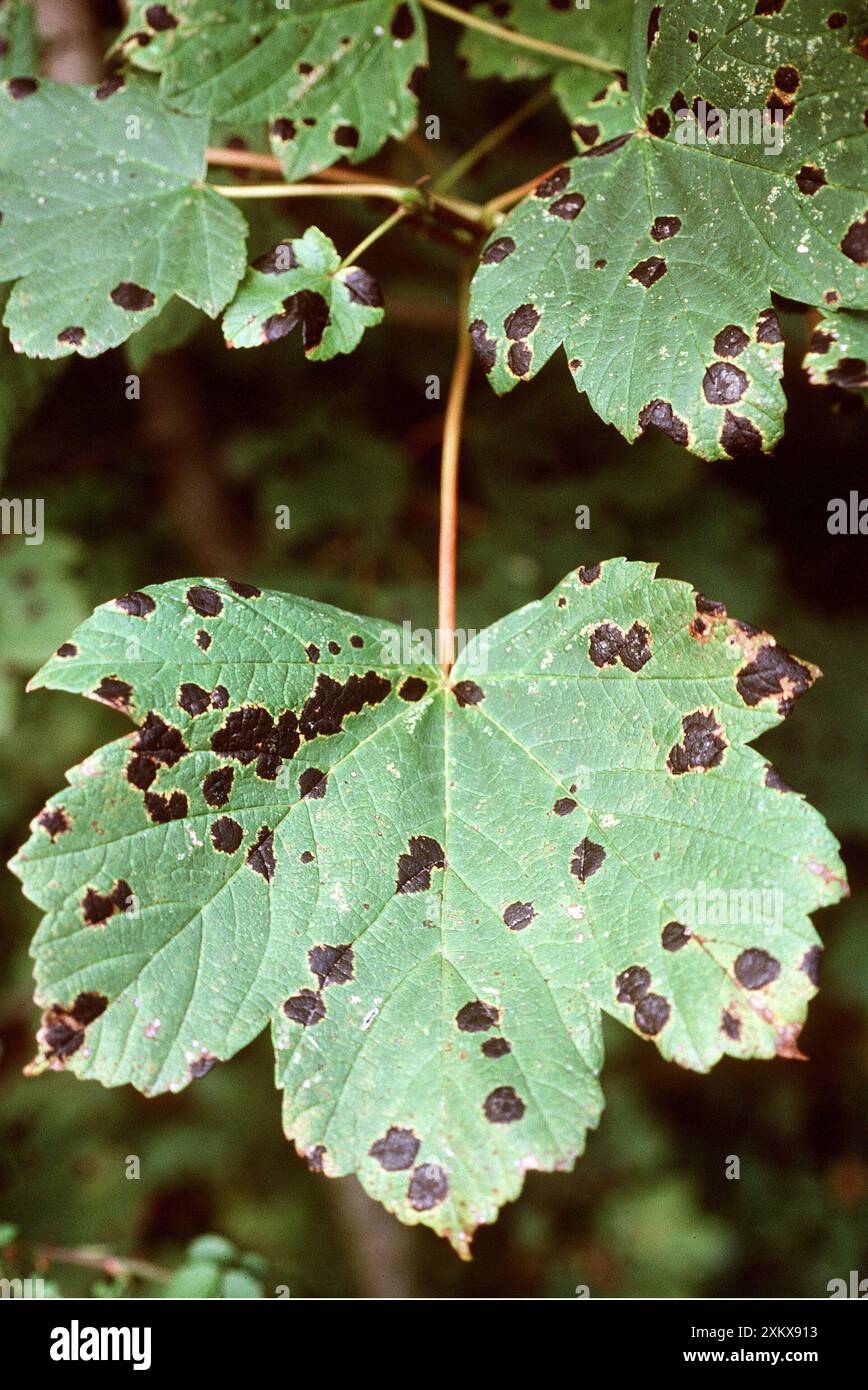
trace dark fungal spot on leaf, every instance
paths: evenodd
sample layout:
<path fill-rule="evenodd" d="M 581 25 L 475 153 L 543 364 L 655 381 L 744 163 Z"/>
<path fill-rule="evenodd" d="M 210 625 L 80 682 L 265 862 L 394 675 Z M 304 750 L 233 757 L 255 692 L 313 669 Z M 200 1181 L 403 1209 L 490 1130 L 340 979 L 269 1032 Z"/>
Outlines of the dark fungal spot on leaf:
<path fill-rule="evenodd" d="M 799 967 L 806 975 L 815 988 L 820 986 L 822 947 L 815 945 L 808 949 L 801 962 Z"/>
<path fill-rule="evenodd" d="M 636 620 L 621 641 L 620 658 L 623 665 L 631 671 L 636 672 L 642 668 L 651 657 L 650 634 L 645 626 Z"/>
<path fill-rule="evenodd" d="M 774 75 L 774 85 L 778 90 L 791 95 L 796 92 L 800 84 L 800 77 L 796 68 L 789 64 L 785 64 L 778 67 Z"/>
<path fill-rule="evenodd" d="M 756 326 L 756 338 L 758 342 L 768 344 L 775 344 L 783 342 L 783 337 L 777 313 L 773 307 L 769 307 L 760 313 Z"/>
<path fill-rule="evenodd" d="M 511 1086 L 502 1086 L 494 1089 L 486 1098 L 483 1105 L 483 1112 L 487 1120 L 491 1123 L 504 1124 L 516 1122 L 524 1116 L 526 1108 L 525 1103 Z"/>
<path fill-rule="evenodd" d="M 218 851 L 229 854 L 235 853 L 239 848 L 243 839 L 243 830 L 239 823 L 229 816 L 222 816 L 212 823 L 210 833 L 213 846 Z"/>
<path fill-rule="evenodd" d="M 706 369 L 702 384 L 703 393 L 709 404 L 721 406 L 732 404 L 740 400 L 748 389 L 749 382 L 746 374 L 739 368 L 728 362 L 715 362 Z"/>
<path fill-rule="evenodd" d="M 481 703 L 484 698 L 484 692 L 478 684 L 470 680 L 464 680 L 456 683 L 452 688 L 452 692 L 460 707 L 475 706 Z"/>
<path fill-rule="evenodd" d="M 305 1151 L 304 1155 L 307 1166 L 311 1172 L 322 1173 L 324 1170 L 324 1158 L 327 1152 L 325 1146 L 321 1145 L 316 1145 Z"/>
<path fill-rule="evenodd" d="M 390 28 L 392 36 L 401 41 L 405 41 L 413 36 L 416 26 L 412 11 L 407 3 L 401 3 L 393 15 Z"/>
<path fill-rule="evenodd" d="M 592 663 L 599 668 L 616 665 L 620 654 L 623 635 L 621 631 L 617 626 L 610 623 L 602 623 L 590 634 L 588 655 Z"/>
<path fill-rule="evenodd" d="M 690 941 L 691 933 L 689 929 L 677 921 L 671 921 L 664 926 L 661 935 L 662 948 L 670 952 L 678 952 Z"/>
<path fill-rule="evenodd" d="M 57 336 L 57 341 L 62 344 L 69 345 L 76 347 L 81 345 L 84 341 L 86 336 L 85 329 L 80 326 L 70 326 L 60 331 Z"/>
<path fill-rule="evenodd" d="M 532 362 L 532 352 L 526 342 L 515 342 L 510 345 L 507 355 L 507 365 L 514 376 L 521 378 L 527 376 Z"/>
<path fill-rule="evenodd" d="M 96 88 L 94 95 L 96 100 L 102 101 L 119 91 L 123 90 L 125 85 L 123 77 L 119 75 L 115 75 L 107 79 Z"/>
<path fill-rule="evenodd" d="M 427 682 L 421 678 L 412 676 L 406 678 L 399 688 L 398 693 L 400 698 L 408 702 L 417 702 L 423 698 L 427 691 L 428 687 Z"/>
<path fill-rule="evenodd" d="M 650 235 L 655 241 L 660 242 L 671 238 L 678 234 L 682 226 L 681 218 L 674 216 L 659 216 L 655 218 L 650 230 Z"/>
<path fill-rule="evenodd" d="M 720 1028 L 730 1040 L 738 1041 L 741 1034 L 741 1022 L 739 1018 L 731 1012 L 727 1010 L 722 1010 Z"/>
<path fill-rule="evenodd" d="M 341 651 L 340 645 L 335 641 L 329 640 L 327 644 L 329 652 L 333 655 L 338 655 Z"/>
<path fill-rule="evenodd" d="M 572 128 L 574 132 L 584 145 L 589 146 L 593 146 L 599 138 L 601 132 L 598 124 L 586 124 L 578 122 Z"/>
<path fill-rule="evenodd" d="M 698 35 L 696 31 L 690 30 L 688 33 L 688 38 L 689 42 L 694 43 L 698 43 Z"/>
<path fill-rule="evenodd" d="M 594 583 L 600 578 L 602 570 L 602 563 L 598 563 L 588 566 L 580 566 L 577 572 L 578 577 L 581 584 L 588 586 Z"/>
<path fill-rule="evenodd" d="M 348 944 L 338 945 L 317 945 L 308 950 L 308 964 L 311 971 L 317 978 L 321 989 L 331 985 L 342 985 L 354 979 L 354 954 L 352 945 Z"/>
<path fill-rule="evenodd" d="M 358 649 L 364 647 L 364 640 L 360 635 L 355 634 L 350 636 L 349 640 L 352 647 Z"/>
<path fill-rule="evenodd" d="M 484 1001 L 478 999 L 465 1004 L 458 1012 L 455 1019 L 458 1030 L 465 1032 L 485 1032 L 498 1025 L 500 1016 L 500 1010 Z"/>
<path fill-rule="evenodd" d="M 202 585 L 193 586 L 187 591 L 186 600 L 189 606 L 199 615 L 205 617 L 212 617 L 219 616 L 223 611 L 223 601 L 219 593 L 212 588 Z"/>
<path fill-rule="evenodd" d="M 833 368 L 828 371 L 827 378 L 830 384 L 843 388 L 863 388 L 868 386 L 868 363 L 862 358 L 844 358 Z"/>
<path fill-rule="evenodd" d="M 735 325 L 727 325 L 717 333 L 714 339 L 714 352 L 719 357 L 734 357 L 740 355 L 749 344 L 749 338 L 742 328 Z"/>
<path fill-rule="evenodd" d="M 360 713 L 366 705 L 375 706 L 381 703 L 391 692 L 391 681 L 370 670 L 362 676 L 351 674 L 343 684 L 326 675 L 319 673 L 313 692 L 303 706 L 298 718 L 298 728 L 303 737 L 309 741 L 320 736 L 332 736 L 342 731 L 344 720 L 350 715 Z"/>
<path fill-rule="evenodd" d="M 314 858 L 313 852 L 308 851 L 304 851 L 299 857 L 301 863 L 306 864 L 313 862 Z"/>
<path fill-rule="evenodd" d="M 767 109 L 772 113 L 772 119 L 777 121 L 778 113 L 784 124 L 794 112 L 794 103 L 777 91 L 773 91 L 768 97 L 765 104 Z"/>
<path fill-rule="evenodd" d="M 639 1031 L 648 1036 L 654 1036 L 660 1032 L 668 1021 L 671 1012 L 670 1005 L 664 997 L 650 992 L 642 999 L 637 1004 L 634 1010 L 634 1020 Z"/>
<path fill-rule="evenodd" d="M 65 659 L 73 658 L 78 655 L 78 649 L 75 643 L 69 642 L 64 642 L 57 650 L 55 654 L 58 658 Z"/>
<path fill-rule="evenodd" d="M 689 110 L 687 99 L 684 93 L 679 89 L 674 94 L 670 102 L 670 109 L 674 114 L 678 114 L 679 112 Z"/>
<path fill-rule="evenodd" d="M 178 729 L 169 725 L 159 716 L 153 712 L 149 712 L 131 746 L 132 755 L 127 767 L 127 779 L 141 790 L 146 790 L 152 783 L 160 766 L 172 767 L 189 751 Z"/>
<path fill-rule="evenodd" d="M 116 914 L 125 912 L 134 896 L 131 887 L 125 880 L 118 879 L 108 894 L 101 894 L 95 889 L 88 886 L 81 903 L 83 922 L 89 926 L 101 926 Z"/>
<path fill-rule="evenodd" d="M 602 846 L 593 842 L 587 836 L 574 849 L 570 867 L 571 873 L 576 876 L 581 884 L 585 884 L 590 877 L 598 871 L 606 858 L 606 851 Z"/>
<path fill-rule="evenodd" d="M 477 319 L 471 324 L 469 329 L 472 345 L 477 357 L 486 373 L 490 373 L 495 364 L 497 345 L 495 340 L 489 336 L 488 324 L 483 320 Z"/>
<path fill-rule="evenodd" d="M 110 297 L 113 303 L 123 310 L 131 312 L 142 312 L 152 307 L 156 301 L 155 295 L 151 291 L 132 282 L 120 282 L 110 293 Z"/>
<path fill-rule="evenodd" d="M 210 693 L 195 683 L 183 683 L 179 689 L 177 700 L 178 706 L 194 719 L 210 708 Z"/>
<path fill-rule="evenodd" d="M 651 8 L 648 21 L 647 34 L 647 47 L 649 51 L 656 38 L 659 31 L 659 23 L 662 5 L 656 5 Z"/>
<path fill-rule="evenodd" d="M 573 191 L 566 194 L 552 202 L 547 209 L 548 213 L 563 220 L 570 221 L 575 220 L 584 207 L 586 201 L 583 195 L 577 191 Z"/>
<path fill-rule="evenodd" d="M 497 1059 L 511 1052 L 511 1044 L 505 1038 L 493 1038 L 487 1040 L 481 1044 L 481 1051 L 488 1059 Z"/>
<path fill-rule="evenodd" d="M 636 1004 L 646 995 L 650 987 L 651 979 L 650 972 L 644 967 L 637 965 L 632 965 L 617 975 L 615 979 L 616 1000 L 621 1003 Z"/>
<path fill-rule="evenodd" d="M 370 1156 L 376 1159 L 386 1171 L 403 1171 L 412 1167 L 420 1147 L 420 1141 L 411 1128 L 391 1126 L 385 1135 L 374 1142 L 368 1151 Z"/>
<path fill-rule="evenodd" d="M 46 832 L 54 844 L 58 836 L 69 831 L 72 823 L 68 814 L 62 806 L 50 808 L 46 807 L 38 816 L 36 822 L 40 828 Z"/>
<path fill-rule="evenodd" d="M 356 148 L 359 143 L 359 131 L 357 127 L 347 124 L 341 124 L 335 130 L 333 136 L 334 143 L 342 148 Z"/>
<path fill-rule="evenodd" d="M 191 1080 L 201 1079 L 210 1072 L 218 1059 L 207 1052 L 203 1052 L 191 1062 L 189 1068 L 189 1076 Z"/>
<path fill-rule="evenodd" d="M 813 683 L 812 673 L 783 648 L 773 642 L 760 648 L 755 655 L 737 674 L 736 687 L 746 705 L 755 706 L 766 698 L 777 698 L 777 707 L 780 714 L 788 713 L 793 704 Z"/>
<path fill-rule="evenodd" d="M 320 660 L 321 656 L 321 649 L 313 643 L 309 643 L 304 649 L 309 661 L 314 664 Z"/>
<path fill-rule="evenodd" d="M 226 582 L 233 592 L 238 596 L 247 599 L 254 599 L 262 596 L 262 590 L 255 585 L 232 579 L 227 579 Z"/>
<path fill-rule="evenodd" d="M 860 266 L 868 265 L 868 212 L 861 220 L 853 222 L 841 242 L 841 249 L 846 256 Z"/>
<path fill-rule="evenodd" d="M 188 810 L 188 799 L 185 793 L 178 791 L 173 791 L 167 795 L 146 791 L 144 796 L 145 808 L 150 819 L 156 824 L 164 824 L 186 817 Z"/>
<path fill-rule="evenodd" d="M 508 338 L 518 341 L 525 339 L 539 324 L 540 314 L 533 304 L 523 304 L 509 314 L 504 321 L 504 332 Z"/>
<path fill-rule="evenodd" d="M 804 164 L 796 175 L 795 180 L 799 191 L 808 196 L 813 196 L 821 187 L 826 185 L 827 181 L 824 169 L 812 165 Z"/>
<path fill-rule="evenodd" d="M 501 236 L 494 239 L 484 250 L 481 260 L 483 265 L 497 264 L 503 261 L 515 251 L 517 245 L 511 236 Z"/>
<path fill-rule="evenodd" d="M 681 742 L 674 745 L 667 758 L 667 767 L 674 776 L 693 771 L 703 772 L 720 765 L 728 744 L 723 736 L 723 732 L 712 711 L 699 710 L 682 717 L 683 736 Z"/>
<path fill-rule="evenodd" d="M 639 413 L 638 422 L 642 434 L 652 426 L 658 429 L 675 443 L 681 446 L 686 446 L 688 442 L 688 429 L 686 423 L 674 413 L 671 403 L 658 398 L 647 403 Z"/>
<path fill-rule="evenodd" d="M 595 157 L 605 157 L 619 149 L 631 139 L 633 132 L 630 131 L 602 143 L 595 145 L 586 151 L 580 153 L 578 157 L 590 158 Z"/>
<path fill-rule="evenodd" d="M 6 85 L 10 95 L 15 100 L 20 100 L 35 93 L 39 87 L 39 83 L 36 79 L 29 77 L 13 77 L 8 79 Z"/>
<path fill-rule="evenodd" d="M 418 98 L 421 94 L 422 81 L 428 68 L 424 65 L 417 65 L 411 74 L 406 84 L 407 88 L 414 97 Z"/>
<path fill-rule="evenodd" d="M 510 930 L 518 931 L 527 928 L 537 916 L 532 903 L 516 902 L 506 907 L 503 913 L 503 921 Z"/>
<path fill-rule="evenodd" d="M 130 712 L 133 693 L 132 686 L 127 682 L 119 679 L 115 676 L 103 677 L 92 693 L 93 698 L 104 704 L 126 713 Z"/>
<path fill-rule="evenodd" d="M 324 1002 L 320 994 L 309 989 L 305 988 L 295 995 L 287 999 L 282 1006 L 284 1014 L 292 1021 L 298 1023 L 303 1027 L 315 1026 L 325 1017 L 326 1011 Z"/>
<path fill-rule="evenodd" d="M 437 1164 L 431 1163 L 420 1166 L 414 1170 L 408 1189 L 408 1199 L 412 1208 L 417 1211 L 428 1211 L 443 1203 L 449 1192 L 449 1185 L 447 1176 L 443 1168 Z"/>
<path fill-rule="evenodd" d="M 309 800 L 319 800 L 325 797 L 327 789 L 327 774 L 316 768 L 306 768 L 299 777 L 299 788 L 300 796 Z"/>
<path fill-rule="evenodd" d="M 272 135 L 276 138 L 284 142 L 290 142 L 295 138 L 296 130 L 295 122 L 292 119 L 284 117 L 279 117 L 271 122 L 270 130 Z"/>
<path fill-rule="evenodd" d="M 834 11 L 828 17 L 826 21 L 828 27 L 832 30 L 843 27 L 847 24 L 847 18 L 846 14 L 840 11 Z"/>
<path fill-rule="evenodd" d="M 652 136 L 658 138 L 666 138 L 671 128 L 671 118 L 661 106 L 646 115 L 646 127 Z"/>
<path fill-rule="evenodd" d="M 267 825 L 263 825 L 260 829 L 257 841 L 248 853 L 246 863 L 253 871 L 262 876 L 266 882 L 272 883 L 275 872 L 275 862 L 273 834 Z"/>
<path fill-rule="evenodd" d="M 727 409 L 725 413 L 719 441 L 729 457 L 736 457 L 757 452 L 762 449 L 762 438 L 757 427 L 745 417 L 736 415 Z"/>
<path fill-rule="evenodd" d="M 740 953 L 734 964 L 734 972 L 737 980 L 747 989 L 754 990 L 762 988 L 779 978 L 781 968 L 778 960 L 761 948 L 750 948 Z"/>
<path fill-rule="evenodd" d="M 667 273 L 668 268 L 663 257 L 653 256 L 637 263 L 629 273 L 629 277 L 647 289 L 651 287 Z"/>
<path fill-rule="evenodd" d="M 228 692 L 224 686 L 219 685 L 214 688 L 210 695 L 211 706 L 216 710 L 223 710 L 228 706 L 230 699 Z"/>
<path fill-rule="evenodd" d="M 754 9 L 754 14 L 758 16 L 766 16 L 779 13 L 783 10 L 786 0 L 757 0 Z"/>
<path fill-rule="evenodd" d="M 235 771 L 230 767 L 221 767 L 210 772 L 205 776 L 202 786 L 203 796 L 208 805 L 216 808 L 225 804 L 229 799 Z"/>
<path fill-rule="evenodd" d="M 549 199 L 563 192 L 570 181 L 570 173 L 566 166 L 562 166 L 535 186 L 534 197 L 543 200 Z"/>
<path fill-rule="evenodd" d="M 114 600 L 114 606 L 129 616 L 145 619 L 155 611 L 156 605 L 154 600 L 148 595 L 139 591 L 132 591 Z"/>
<path fill-rule="evenodd" d="M 282 310 L 266 319 L 261 332 L 265 341 L 274 342 L 286 337 L 300 322 L 302 327 L 302 343 L 305 353 L 310 353 L 318 346 L 331 320 L 328 304 L 324 297 L 316 291 L 302 289 L 283 300 Z"/>
<path fill-rule="evenodd" d="M 695 604 L 697 611 L 711 615 L 725 617 L 727 612 L 725 604 L 721 602 L 709 599 L 702 595 L 697 593 L 695 597 Z"/>
<path fill-rule="evenodd" d="M 553 808 L 554 814 L 561 816 L 565 816 L 570 814 L 577 808 L 577 803 L 572 797 L 563 797 L 555 801 Z"/>
<path fill-rule="evenodd" d="M 771 764 L 767 764 L 765 770 L 764 785 L 783 794 L 792 793 L 794 789 L 784 780 L 777 768 Z"/>
<path fill-rule="evenodd" d="M 44 1057 L 51 1063 L 54 1069 L 61 1069 L 68 1058 L 74 1054 L 83 1043 L 87 1026 L 101 1015 L 108 1006 L 108 998 L 93 992 L 83 992 L 78 994 L 72 1006 L 66 1007 L 56 1002 L 44 1013 L 37 1039 L 42 1048 Z"/>
<path fill-rule="evenodd" d="M 211 750 L 217 754 L 234 758 L 245 766 L 256 760 L 256 775 L 265 780 L 275 781 L 284 760 L 292 760 L 300 745 L 297 717 L 293 711 L 282 711 L 276 723 L 268 710 L 256 705 L 246 706 L 227 715 L 225 722 L 211 737 Z"/>
<path fill-rule="evenodd" d="M 445 869 L 446 863 L 444 850 L 437 840 L 429 836 L 422 835 L 410 837 L 408 846 L 408 852 L 399 856 L 397 864 L 396 893 L 412 893 L 429 890 L 431 884 L 431 874 L 433 869 Z"/>
<path fill-rule="evenodd" d="M 384 304 L 383 294 L 377 281 L 363 268 L 357 266 L 352 268 L 344 275 L 343 282 L 347 289 L 352 303 L 371 308 L 381 308 Z"/>
<path fill-rule="evenodd" d="M 155 4 L 147 7 L 145 17 L 147 24 L 157 32 L 174 29 L 178 24 L 178 20 L 163 4 Z"/>

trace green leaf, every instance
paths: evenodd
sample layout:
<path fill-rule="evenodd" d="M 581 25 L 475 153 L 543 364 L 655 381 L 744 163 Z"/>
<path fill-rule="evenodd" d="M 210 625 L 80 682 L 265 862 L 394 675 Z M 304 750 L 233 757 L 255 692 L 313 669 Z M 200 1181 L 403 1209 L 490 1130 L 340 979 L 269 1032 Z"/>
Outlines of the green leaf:
<path fill-rule="evenodd" d="M 354 350 L 367 328 L 383 320 L 383 298 L 377 282 L 360 266 L 343 266 L 331 240 L 315 227 L 309 227 L 300 239 L 283 239 L 254 263 L 224 317 L 224 334 L 229 347 L 253 347 L 283 339 L 300 324 L 304 354 L 313 360 L 323 360 Z"/>
<path fill-rule="evenodd" d="M 0 78 L 32 75 L 38 72 L 39 53 L 34 24 L 34 13 L 32 4 L 27 0 L 8 0 L 0 10 Z"/>
<path fill-rule="evenodd" d="M 593 57 L 620 69 L 626 69 L 631 21 L 634 5 L 633 0 L 606 0 L 602 5 L 596 0 L 583 9 L 569 5 L 556 7 L 538 0 L 512 0 L 505 15 L 503 6 L 495 3 L 474 6 L 473 10 L 483 18 L 530 37 Z M 463 36 L 458 51 L 467 64 L 470 76 L 479 79 L 495 77 L 510 80 L 552 77 L 554 93 L 570 123 L 588 129 L 595 117 L 586 108 L 606 86 L 608 80 L 604 72 L 545 55 L 468 27 Z"/>
<path fill-rule="evenodd" d="M 178 1090 L 272 1025 L 286 1131 L 313 1167 L 333 1176 L 356 1171 L 366 1189 L 406 1222 L 428 1224 L 466 1253 L 474 1229 L 519 1193 L 528 1169 L 569 1169 L 600 1114 L 601 1013 L 610 1013 L 680 1064 L 703 1072 L 721 1057 L 792 1056 L 816 980 L 820 945 L 807 914 L 847 891 L 835 842 L 818 814 L 745 743 L 781 720 L 818 672 L 683 583 L 653 578 L 654 566 L 613 560 L 569 574 L 550 595 L 496 623 L 468 646 L 448 683 L 402 629 L 304 600 L 216 579 L 172 582 L 104 604 L 74 635 L 75 653 L 51 659 L 31 684 L 80 692 L 126 711 L 139 728 L 93 754 L 33 822 L 33 835 L 11 865 L 45 915 L 35 941 L 37 1000 L 45 1007 L 38 1064 L 153 1093 Z"/>
<path fill-rule="evenodd" d="M 627 96 L 632 109 L 619 138 L 599 143 L 549 177 L 496 230 L 473 281 L 470 330 L 493 386 L 499 394 L 534 376 L 562 344 L 577 387 L 587 393 L 594 410 L 631 440 L 653 425 L 707 459 L 770 449 L 781 434 L 785 401 L 780 386 L 782 342 L 769 291 L 819 305 L 863 307 L 868 303 L 868 230 L 865 183 L 864 61 L 854 52 L 857 30 L 827 23 L 829 8 L 815 0 L 756 15 L 753 0 L 687 1 L 637 6 Z M 715 144 L 692 112 L 715 111 L 737 115 Z"/>
<path fill-rule="evenodd" d="M 0 84 L 0 280 L 17 280 L 3 315 L 15 347 L 31 356 L 58 357 L 74 351 L 92 357 L 120 343 L 154 317 L 176 294 L 214 318 L 233 294 L 243 270 L 246 223 L 238 210 L 203 184 L 208 122 L 165 111 L 148 81 L 138 78 L 119 88 L 113 78 L 95 89 L 34 79 Z"/>
<path fill-rule="evenodd" d="M 813 332 L 804 362 L 810 380 L 813 384 L 855 388 L 868 388 L 868 314 L 851 313 L 845 311 L 822 319 Z"/>
<path fill-rule="evenodd" d="M 127 50 L 137 62 L 162 71 L 161 90 L 168 103 L 177 109 L 210 115 L 230 124 L 270 123 L 272 146 L 290 180 L 329 166 L 344 157 L 355 163 L 372 157 L 390 137 L 402 138 L 414 128 L 417 119 L 416 78 L 428 59 L 423 15 L 416 0 L 294 0 L 291 6 L 278 6 L 271 0 L 235 0 L 230 7 L 211 0 L 188 0 L 167 6 L 177 24 L 167 27 L 166 13 L 160 14 L 155 46 L 141 47 L 141 37 L 154 32 L 147 22 L 148 12 L 167 8 L 138 5 L 127 29 Z"/>

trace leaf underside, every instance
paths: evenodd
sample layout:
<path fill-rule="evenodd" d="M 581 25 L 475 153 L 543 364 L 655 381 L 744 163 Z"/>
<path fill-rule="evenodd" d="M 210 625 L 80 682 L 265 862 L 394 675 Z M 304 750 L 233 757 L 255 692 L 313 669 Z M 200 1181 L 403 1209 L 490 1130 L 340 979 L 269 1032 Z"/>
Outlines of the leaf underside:
<path fill-rule="evenodd" d="M 818 672 L 683 583 L 654 578 L 654 566 L 614 560 L 573 572 L 549 595 L 493 625 L 460 659 L 447 685 L 437 668 L 402 651 L 402 630 L 316 603 L 217 579 L 167 583 L 102 605 L 31 683 L 82 693 L 128 713 L 138 728 L 88 757 L 40 814 L 12 867 L 45 915 L 35 940 L 37 1000 L 44 1008 L 38 1064 L 153 1093 L 178 1090 L 239 1050 L 271 1022 L 286 1132 L 313 1167 L 333 1176 L 356 1171 L 365 1188 L 405 1222 L 428 1224 L 466 1254 L 473 1231 L 519 1193 L 526 1170 L 569 1169 L 600 1114 L 601 1013 L 610 1013 L 680 1064 L 703 1072 L 720 1057 L 792 1056 L 816 979 L 820 945 L 807 914 L 846 892 L 836 844 L 819 815 L 745 743 L 778 722 Z M 761 913 L 732 910 L 733 895 L 766 905 Z"/>
<path fill-rule="evenodd" d="M 575 381 L 598 413 L 631 440 L 653 426 L 706 459 L 770 450 L 783 431 L 782 338 L 770 297 L 771 290 L 829 311 L 868 308 L 868 230 L 864 85 L 866 66 L 857 41 L 864 35 L 868 6 L 832 12 L 824 0 L 721 0 L 636 5 L 626 92 L 614 88 L 589 105 L 579 123 L 589 148 L 546 179 L 498 228 L 485 250 L 471 290 L 471 331 L 479 357 L 499 394 L 533 377 L 562 345 Z M 576 47 L 581 48 L 583 18 L 571 17 Z"/>

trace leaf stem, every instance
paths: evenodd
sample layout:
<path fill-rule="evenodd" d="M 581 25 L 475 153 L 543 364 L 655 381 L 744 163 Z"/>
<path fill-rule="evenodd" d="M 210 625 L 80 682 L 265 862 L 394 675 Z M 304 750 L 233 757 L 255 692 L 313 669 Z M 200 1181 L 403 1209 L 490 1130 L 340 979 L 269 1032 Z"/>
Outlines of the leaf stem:
<path fill-rule="evenodd" d="M 550 85 L 546 84 L 543 88 L 534 93 L 525 103 L 498 125 L 491 130 L 435 179 L 431 189 L 435 194 L 444 193 L 462 179 L 487 154 L 505 140 L 528 119 L 549 102 L 551 95 Z"/>
<path fill-rule="evenodd" d="M 495 214 L 512 206 L 529 193 L 541 182 L 563 166 L 563 160 L 524 183 L 491 199 L 485 204 L 484 211 L 489 219 Z"/>
<path fill-rule="evenodd" d="M 616 71 L 615 66 L 590 55 L 520 33 L 483 19 L 472 12 L 466 12 L 440 0 L 419 0 L 424 7 L 454 22 L 477 30 L 497 39 L 534 51 L 565 62 L 569 62 L 611 74 Z"/>
<path fill-rule="evenodd" d="M 95 1270 L 114 1278 L 129 1276 L 164 1283 L 170 1280 L 172 1274 L 169 1270 L 135 1258 L 117 1257 L 100 1248 L 88 1247 L 73 1249 L 51 1246 L 34 1247 L 34 1255 L 37 1259 L 55 1263 L 74 1265 Z"/>
<path fill-rule="evenodd" d="M 376 197 L 403 204 L 418 197 L 417 191 L 397 184 L 377 183 L 352 183 L 328 185 L 309 183 L 285 183 L 249 185 L 226 185 L 212 184 L 208 185 L 214 192 L 231 199 L 251 199 L 309 197 Z"/>
<path fill-rule="evenodd" d="M 438 662 L 447 677 L 455 660 L 455 612 L 458 472 L 463 417 L 472 360 L 472 345 L 467 326 L 468 285 L 463 279 L 459 298 L 458 339 L 446 408 L 441 453 L 440 522 L 438 566 Z"/>
<path fill-rule="evenodd" d="M 394 211 L 355 246 L 351 252 L 342 260 L 340 268 L 353 264 L 367 249 L 388 232 L 399 222 L 408 215 L 409 209 L 405 206 L 401 206 Z"/>

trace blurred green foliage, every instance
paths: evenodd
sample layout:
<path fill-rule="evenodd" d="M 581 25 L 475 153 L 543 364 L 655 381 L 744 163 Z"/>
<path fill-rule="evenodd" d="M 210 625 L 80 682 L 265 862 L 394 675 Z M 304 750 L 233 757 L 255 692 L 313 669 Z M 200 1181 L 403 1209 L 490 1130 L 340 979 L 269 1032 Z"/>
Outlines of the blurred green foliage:
<path fill-rule="evenodd" d="M 823 668 L 826 678 L 759 747 L 826 816 L 843 844 L 855 896 L 816 918 L 826 944 L 825 981 L 801 1041 L 811 1063 L 722 1063 L 706 1078 L 677 1069 L 623 1029 L 607 1028 L 607 1110 L 574 1174 L 530 1175 L 522 1199 L 477 1236 L 474 1263 L 464 1266 L 428 1232 L 389 1225 L 396 1291 L 438 1296 L 668 1295 L 815 1296 L 866 1258 L 868 1165 L 863 1145 L 868 1041 L 868 942 L 863 895 L 868 874 L 865 665 L 864 538 L 828 535 L 826 502 L 858 485 L 865 422 L 856 397 L 807 386 L 793 355 L 787 375 L 788 435 L 774 458 L 705 466 L 660 438 L 629 448 L 586 409 L 557 363 L 502 403 L 474 373 L 462 459 L 458 625 L 477 628 L 542 593 L 572 567 L 616 554 L 653 560 Z M 457 268 L 452 251 L 398 231 L 364 258 L 386 292 L 387 319 L 350 360 L 310 365 L 292 338 L 255 353 L 226 353 L 216 326 L 180 323 L 136 353 L 67 365 L 13 438 L 2 495 L 45 499 L 46 537 L 42 547 L 0 537 L 0 838 L 5 861 L 69 766 L 128 727 L 121 716 L 71 696 L 23 693 L 26 679 L 91 606 L 135 586 L 212 569 L 419 626 L 435 626 L 439 434 L 454 344 Z M 0 874 L 0 1220 L 8 1222 L 2 1273 L 42 1272 L 61 1293 L 276 1296 L 345 1296 L 370 1289 L 338 1186 L 309 1171 L 282 1138 L 266 1039 L 181 1094 L 147 1101 L 127 1088 L 109 1092 L 55 1073 L 27 1082 L 20 1073 L 34 1051 L 27 948 L 37 917 L 6 872 Z M 420 155 L 443 164 L 523 100 L 523 87 L 463 86 L 460 110 L 448 61 L 426 87 L 422 109 L 441 113 L 443 140 Z M 568 151 L 562 123 L 543 113 L 481 167 L 474 182 L 481 197 L 529 177 Z M 171 1271 L 171 1283 L 51 1260 L 45 1250 L 95 1247 Z M 309 211 L 345 250 L 372 225 L 376 213 L 341 204 Z M 257 210 L 250 253 L 303 229 L 305 215 L 279 207 Z M 414 154 L 395 147 L 378 165 L 397 178 L 424 173 Z M 788 341 L 805 337 L 804 315 L 783 315 Z M 141 372 L 141 399 L 127 398 L 128 372 Z M 590 507 L 590 530 L 576 529 L 578 506 Z M 442 399 L 427 399 L 426 380 L 440 379 Z M 740 1159 L 740 1179 L 725 1177 L 729 1157 Z M 288 531 L 274 525 L 280 507 L 291 511 Z M 0 360 L 0 398 L 12 388 Z"/>

